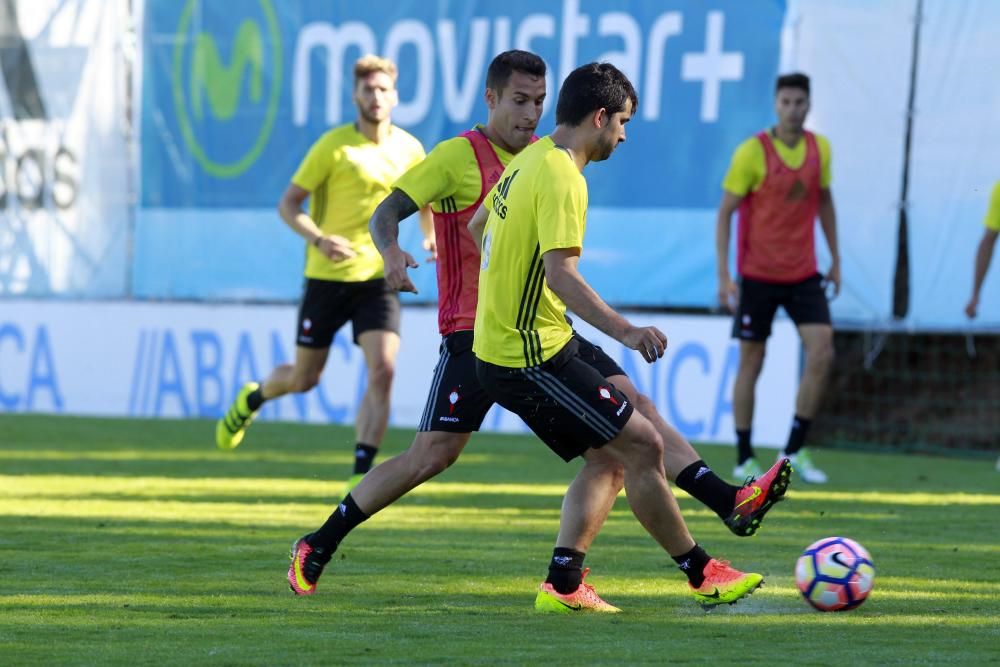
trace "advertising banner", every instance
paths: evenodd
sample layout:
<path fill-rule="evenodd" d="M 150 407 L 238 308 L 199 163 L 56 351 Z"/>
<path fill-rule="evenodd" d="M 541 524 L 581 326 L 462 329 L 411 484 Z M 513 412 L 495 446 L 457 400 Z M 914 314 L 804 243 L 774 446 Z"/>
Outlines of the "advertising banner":
<path fill-rule="evenodd" d="M 328 128 L 354 120 L 351 65 L 360 54 L 376 52 L 398 61 L 400 101 L 393 120 L 420 138 L 427 148 L 487 119 L 483 95 L 486 67 L 495 54 L 510 48 L 530 49 L 545 58 L 549 69 L 547 107 L 537 134 L 553 130 L 557 86 L 574 67 L 592 60 L 612 61 L 628 74 L 639 92 L 639 108 L 628 128 L 628 139 L 611 160 L 587 168 L 591 209 L 583 271 L 613 303 L 710 306 L 714 301 L 714 222 L 721 181 L 733 149 L 743 139 L 771 122 L 774 77 L 777 71 L 785 3 L 781 0 L 670 0 L 659 2 L 568 0 L 513 0 L 504 3 L 395 1 L 275 2 L 269 0 L 148 2 L 143 21 L 142 186 L 136 245 L 136 293 L 144 297 L 295 299 L 303 249 L 275 215 L 275 205 L 310 145 Z M 433 270 L 417 276 L 422 300 L 434 300 Z"/>
<path fill-rule="evenodd" d="M 294 359 L 295 308 L 289 306 L 105 303 L 63 303 L 19 300 L 6 303 L 0 314 L 0 411 L 150 418 L 219 418 L 244 382 L 263 379 L 274 367 Z M 620 364 L 638 388 L 653 400 L 661 414 L 691 441 L 733 442 L 731 389 L 738 366 L 738 343 L 729 338 L 730 318 L 634 314 L 630 317 L 638 324 L 659 326 L 671 339 L 667 356 L 648 366 L 639 355 L 578 322 L 577 329 L 603 347 Z M 347 327 L 337 334 L 321 384 L 310 392 L 266 403 L 259 417 L 265 420 L 352 424 L 365 387 L 366 377 L 362 352 L 353 344 Z M 420 419 L 438 355 L 436 312 L 429 308 L 404 308 L 402 321 L 403 339 L 394 385 L 390 423 L 398 427 L 414 428 Z M 798 378 L 798 344 L 795 330 L 788 322 L 777 322 L 768 349 L 768 361 L 758 383 L 754 433 L 756 441 L 763 445 L 783 445 L 790 422 Z M 520 419 L 495 407 L 482 426 L 487 431 L 527 432 Z M 213 442 L 213 429 L 206 423 L 206 443 Z"/>

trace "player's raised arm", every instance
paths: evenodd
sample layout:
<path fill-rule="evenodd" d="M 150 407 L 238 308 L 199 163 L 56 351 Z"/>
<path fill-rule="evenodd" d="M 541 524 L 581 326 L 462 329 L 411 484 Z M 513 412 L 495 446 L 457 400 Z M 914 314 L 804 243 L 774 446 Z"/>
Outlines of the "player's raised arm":
<path fill-rule="evenodd" d="M 610 307 L 588 284 L 578 270 L 579 248 L 549 250 L 543 257 L 546 284 L 566 305 L 568 309 L 593 326 L 632 349 L 639 351 L 647 362 L 651 363 L 662 357 L 667 345 L 667 336 L 655 327 L 636 327 Z"/>
<path fill-rule="evenodd" d="M 395 188 L 378 206 L 369 221 L 369 230 L 376 247 L 382 256 L 385 268 L 385 279 L 390 288 L 400 291 L 417 293 L 417 289 L 408 276 L 407 268 L 417 268 L 418 264 L 410 254 L 402 250 L 398 244 L 399 221 L 417 212 L 418 206 L 406 193 Z"/>

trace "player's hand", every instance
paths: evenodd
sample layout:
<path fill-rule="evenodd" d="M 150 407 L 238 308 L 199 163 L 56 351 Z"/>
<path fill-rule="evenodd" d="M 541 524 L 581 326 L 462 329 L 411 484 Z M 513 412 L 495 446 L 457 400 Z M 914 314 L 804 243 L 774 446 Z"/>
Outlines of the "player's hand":
<path fill-rule="evenodd" d="M 835 262 L 824 277 L 823 281 L 825 285 L 833 285 L 833 291 L 830 299 L 836 298 L 839 294 L 841 285 L 841 272 L 839 262 Z"/>
<path fill-rule="evenodd" d="M 429 254 L 425 261 L 425 262 L 430 263 L 436 262 L 438 257 L 436 242 L 436 238 L 425 238 L 422 243 L 423 247 Z"/>
<path fill-rule="evenodd" d="M 352 247 L 350 241 L 344 237 L 334 234 L 322 236 L 318 242 L 317 247 L 322 254 L 332 261 L 336 262 L 341 261 L 355 257 L 356 253 Z"/>
<path fill-rule="evenodd" d="M 652 363 L 663 356 L 667 346 L 667 336 L 657 328 L 652 326 L 646 327 L 629 327 L 621 341 L 626 347 L 638 351 L 648 363 Z"/>
<path fill-rule="evenodd" d="M 735 312 L 736 305 L 738 301 L 738 285 L 727 275 L 719 278 L 718 294 L 719 306 L 726 312 L 731 313 Z"/>
<path fill-rule="evenodd" d="M 979 300 L 978 295 L 973 295 L 970 299 L 964 310 L 968 318 L 975 319 L 977 315 L 978 307 L 978 302 Z"/>
<path fill-rule="evenodd" d="M 419 293 L 410 279 L 407 272 L 407 268 L 415 268 L 419 265 L 410 254 L 404 251 L 397 245 L 391 245 L 382 251 L 384 266 L 384 273 L 386 282 L 391 289 L 403 292 Z"/>

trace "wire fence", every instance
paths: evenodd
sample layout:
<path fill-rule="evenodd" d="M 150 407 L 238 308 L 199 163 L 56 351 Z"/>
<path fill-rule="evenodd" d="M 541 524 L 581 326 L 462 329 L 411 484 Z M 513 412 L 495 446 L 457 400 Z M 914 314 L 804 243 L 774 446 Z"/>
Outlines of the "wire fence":
<path fill-rule="evenodd" d="M 824 403 L 814 425 L 815 440 L 824 446 L 877 448 L 899 451 L 954 453 L 958 450 L 973 455 L 997 454 L 1000 449 L 1000 335 L 931 334 L 866 332 L 847 331 L 835 333 L 836 362 Z"/>

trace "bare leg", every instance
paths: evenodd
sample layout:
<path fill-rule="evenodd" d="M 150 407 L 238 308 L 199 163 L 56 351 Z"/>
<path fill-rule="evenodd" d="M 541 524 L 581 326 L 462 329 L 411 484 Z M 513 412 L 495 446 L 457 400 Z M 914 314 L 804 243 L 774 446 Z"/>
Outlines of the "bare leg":
<path fill-rule="evenodd" d="M 557 547 L 569 548 L 586 553 L 606 520 L 623 485 L 624 477 L 622 464 L 612 456 L 598 449 L 589 451 L 590 455 L 585 457 L 584 465 L 568 488 L 563 501 L 560 517 L 560 529 L 556 544 Z"/>
<path fill-rule="evenodd" d="M 391 389 L 400 340 L 396 333 L 380 330 L 373 330 L 362 333 L 358 338 L 358 342 L 364 353 L 367 370 L 367 385 L 364 397 L 357 413 L 356 422 L 357 441 L 378 447 L 387 428 L 390 406 Z"/>
<path fill-rule="evenodd" d="M 357 485 L 351 492 L 356 504 L 366 515 L 370 516 L 390 505 L 411 490 L 447 469 L 459 456 L 471 435 L 467 433 L 419 432 L 408 450 L 374 467 Z"/>
<path fill-rule="evenodd" d="M 297 346 L 295 364 L 284 364 L 275 368 L 262 384 L 262 395 L 265 400 L 270 400 L 291 393 L 302 393 L 310 390 L 318 384 L 329 353 L 329 348 L 316 349 Z"/>
<path fill-rule="evenodd" d="M 737 430 L 747 430 L 751 428 L 755 401 L 755 385 L 762 369 L 765 352 L 765 343 L 753 341 L 740 341 L 740 363 L 734 386 L 733 399 L 734 421 Z"/>
<path fill-rule="evenodd" d="M 831 326 L 820 324 L 805 324 L 798 327 L 805 351 L 805 367 L 803 371 L 796 401 L 796 414 L 807 419 L 812 419 L 817 412 L 834 358 L 833 339 L 833 330 Z"/>
<path fill-rule="evenodd" d="M 650 421 L 638 412 L 634 412 L 619 436 L 602 447 L 604 452 L 615 457 L 624 466 L 624 485 L 632 511 L 646 531 L 672 556 L 688 553 L 696 544 L 688 531 L 674 496 L 667 482 L 663 465 L 663 442 Z M 589 459 L 598 450 L 590 450 L 583 455 Z"/>

